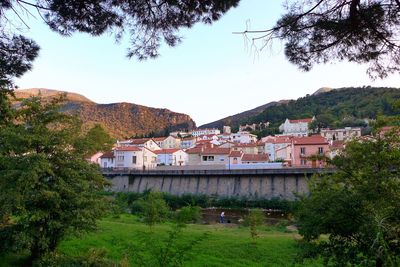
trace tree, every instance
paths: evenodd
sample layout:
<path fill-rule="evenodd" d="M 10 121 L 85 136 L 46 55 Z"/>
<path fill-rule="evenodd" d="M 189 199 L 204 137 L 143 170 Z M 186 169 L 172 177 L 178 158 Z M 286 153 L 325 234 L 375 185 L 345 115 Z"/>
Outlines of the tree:
<path fill-rule="evenodd" d="M 110 150 L 115 142 L 107 133 L 101 125 L 97 124 L 89 130 L 85 135 L 78 139 L 76 145 L 75 143 L 76 148 L 80 150 L 87 158 L 97 152 L 101 151 Z"/>
<path fill-rule="evenodd" d="M 41 98 L 33 98 L 22 101 L 18 109 L 14 109 L 7 123 L 0 124 L 0 192 L 0 217 L 5 223 L 0 225 L 0 237 L 5 244 L 2 250 L 30 251 L 30 264 L 55 251 L 60 241 L 67 235 L 95 229 L 96 221 L 103 215 L 105 207 L 103 200 L 97 193 L 102 190 L 108 183 L 102 176 L 98 167 L 85 160 L 86 150 L 76 147 L 76 140 L 80 139 L 80 125 L 74 117 L 59 112 L 61 99 L 55 99 L 48 102 L 41 102 Z"/>
<path fill-rule="evenodd" d="M 151 227 L 160 222 L 164 221 L 167 217 L 169 212 L 169 208 L 162 196 L 161 192 L 156 192 L 150 191 L 144 198 L 137 200 L 135 204 L 139 206 L 145 223 Z"/>
<path fill-rule="evenodd" d="M 310 182 L 310 196 L 301 198 L 300 204 L 295 214 L 298 224 L 299 232 L 307 243 L 315 245 L 319 255 L 323 256 L 326 264 L 332 264 L 338 266 L 358 265 L 367 266 L 400 266 L 400 169 L 400 137 L 398 129 L 384 136 L 380 134 L 368 141 L 354 141 L 346 145 L 345 151 L 332 162 L 336 169 L 335 173 L 316 177 Z M 327 234 L 325 238 L 320 237 Z"/>
<path fill-rule="evenodd" d="M 285 41 L 285 54 L 289 61 L 305 71 L 309 71 L 314 64 L 331 62 L 335 60 L 345 60 L 358 63 L 369 63 L 368 74 L 374 78 L 378 77 L 383 78 L 389 74 L 400 71 L 400 0 L 377 0 L 373 1 L 363 0 L 317 0 L 305 1 L 297 0 L 286 7 L 286 12 L 277 22 L 275 26 L 267 30 L 253 31 L 247 29 L 241 33 L 253 35 L 253 44 L 258 40 L 262 41 L 262 50 L 272 39 L 279 39 Z"/>

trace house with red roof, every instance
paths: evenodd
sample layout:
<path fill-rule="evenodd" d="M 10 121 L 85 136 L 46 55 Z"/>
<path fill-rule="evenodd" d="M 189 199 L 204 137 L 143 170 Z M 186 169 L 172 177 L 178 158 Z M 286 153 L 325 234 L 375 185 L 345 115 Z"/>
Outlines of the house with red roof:
<path fill-rule="evenodd" d="M 171 136 L 166 137 L 162 137 L 152 138 L 157 144 L 161 149 L 179 149 L 181 146 L 181 139 L 170 135 Z"/>
<path fill-rule="evenodd" d="M 115 166 L 115 160 L 114 151 L 108 151 L 110 152 L 103 153 L 101 157 L 100 155 L 100 164 L 101 168 L 114 168 Z"/>
<path fill-rule="evenodd" d="M 321 159 L 317 159 L 313 158 L 319 156 L 321 157 L 329 155 L 329 142 L 323 137 L 319 135 L 313 135 L 315 136 L 298 137 L 294 137 L 291 142 L 290 155 L 291 160 L 290 164 L 294 167 L 311 167 L 315 168 L 320 167 L 324 167 L 325 162 Z"/>
<path fill-rule="evenodd" d="M 230 148 L 222 148 L 215 146 L 210 147 L 206 146 L 199 146 L 186 150 L 186 152 L 188 155 L 188 165 L 224 165 L 228 164 L 229 160 Z"/>
<path fill-rule="evenodd" d="M 286 119 L 284 123 L 279 126 L 279 129 L 282 134 L 282 135 L 301 136 L 308 136 L 310 132 L 309 130 L 309 126 L 311 122 L 315 120 L 315 116 L 311 118 L 298 119 L 294 120 Z"/>
<path fill-rule="evenodd" d="M 180 149 L 164 149 L 160 150 L 157 150 L 153 152 L 157 155 L 157 165 L 160 166 L 182 166 L 187 165 L 188 161 L 188 154 L 182 150 Z"/>
<path fill-rule="evenodd" d="M 117 147 L 113 150 L 114 162 L 114 168 L 124 168 L 145 170 L 148 169 L 154 169 L 157 165 L 157 155 L 152 151 L 145 147 L 137 146 L 121 146 Z M 111 154 L 107 155 L 111 157 Z"/>
<path fill-rule="evenodd" d="M 153 151 L 155 150 L 159 150 L 162 148 L 151 138 L 139 138 L 137 139 L 132 139 L 120 141 L 117 141 L 117 147 L 128 146 L 144 147 L 148 149 Z"/>
<path fill-rule="evenodd" d="M 229 155 L 229 164 L 233 166 L 233 165 L 250 164 L 265 164 L 269 163 L 269 160 L 268 155 L 264 154 L 246 154 L 241 151 L 233 150 Z"/>
<path fill-rule="evenodd" d="M 236 143 L 234 147 L 233 145 L 233 150 L 236 151 L 241 151 L 245 154 L 259 154 L 258 148 L 258 144 L 256 143 Z"/>
<path fill-rule="evenodd" d="M 293 136 L 269 136 L 262 138 L 261 141 L 264 142 L 264 153 L 268 155 L 270 161 L 283 160 L 290 158 L 287 148 L 291 146 L 291 141 L 292 143 Z"/>

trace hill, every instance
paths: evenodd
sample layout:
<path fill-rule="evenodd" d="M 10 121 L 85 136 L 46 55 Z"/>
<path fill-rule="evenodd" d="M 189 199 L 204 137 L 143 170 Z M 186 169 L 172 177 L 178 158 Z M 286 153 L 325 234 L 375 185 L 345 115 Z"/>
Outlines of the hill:
<path fill-rule="evenodd" d="M 238 127 L 240 124 L 250 120 L 253 117 L 258 115 L 264 111 L 266 109 L 273 106 L 283 104 L 288 102 L 290 100 L 282 100 L 280 101 L 276 102 L 271 102 L 255 108 L 250 110 L 233 115 L 213 122 L 202 125 L 198 128 L 215 128 L 222 129 L 224 125 L 230 125 L 228 126 Z"/>
<path fill-rule="evenodd" d="M 100 124 L 113 137 L 119 139 L 125 138 L 137 135 L 144 135 L 161 134 L 167 131 L 171 131 L 179 129 L 191 129 L 195 127 L 195 122 L 191 119 L 189 115 L 174 112 L 167 109 L 163 109 L 148 107 L 131 103 L 98 104 L 81 95 L 64 91 L 36 88 L 31 89 L 20 89 L 15 91 L 17 97 L 22 98 L 26 98 L 40 94 L 44 99 L 54 97 L 61 93 L 66 93 L 66 103 L 63 108 L 63 111 L 77 114 L 81 119 L 84 125 L 87 129 L 95 124 Z"/>
<path fill-rule="evenodd" d="M 318 90 L 313 94 L 295 100 L 275 102 L 272 102 L 258 108 L 225 118 L 218 121 L 200 126 L 201 127 L 214 127 L 223 128 L 219 125 L 228 125 L 232 127 L 239 127 L 237 125 L 264 122 L 269 121 L 271 124 L 270 130 L 276 130 L 279 125 L 287 118 L 296 119 L 315 116 L 322 126 L 327 127 L 337 127 L 361 125 L 365 124 L 365 119 L 375 119 L 378 114 L 387 115 L 395 115 L 400 113 L 392 108 L 393 102 L 400 99 L 400 88 L 352 87 L 350 88 L 339 88 L 335 89 L 327 88 L 322 88 Z"/>

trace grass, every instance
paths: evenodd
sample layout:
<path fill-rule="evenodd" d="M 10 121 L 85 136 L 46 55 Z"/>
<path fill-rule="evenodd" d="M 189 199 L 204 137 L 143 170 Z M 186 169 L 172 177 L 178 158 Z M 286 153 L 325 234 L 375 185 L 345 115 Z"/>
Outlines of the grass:
<path fill-rule="evenodd" d="M 185 243 L 203 236 L 207 232 L 207 238 L 194 246 L 184 266 L 309 266 L 321 266 L 321 262 L 310 261 L 297 265 L 294 260 L 298 251 L 296 240 L 300 237 L 295 233 L 286 233 L 282 227 L 266 226 L 260 227 L 259 236 L 255 245 L 251 238 L 249 228 L 226 224 L 218 225 L 188 225 L 183 231 L 183 236 L 179 241 Z M 130 265 L 134 266 L 135 258 L 131 253 L 135 246 L 139 248 L 144 240 L 148 240 L 152 237 L 158 240 L 166 238 L 172 225 L 168 223 L 157 225 L 150 232 L 149 227 L 140 222 L 137 217 L 129 215 L 123 215 L 119 218 L 106 218 L 100 221 L 98 230 L 78 237 L 72 237 L 62 242 L 59 251 L 70 257 L 82 257 L 92 248 L 106 249 L 108 258 L 118 264 L 127 254 Z M 0 266 L 17 266 L 19 257 L 0 257 Z"/>

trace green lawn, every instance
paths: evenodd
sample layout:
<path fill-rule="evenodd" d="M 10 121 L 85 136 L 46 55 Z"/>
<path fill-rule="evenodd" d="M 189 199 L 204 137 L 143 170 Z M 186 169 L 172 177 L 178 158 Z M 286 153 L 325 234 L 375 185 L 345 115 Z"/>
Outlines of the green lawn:
<path fill-rule="evenodd" d="M 285 233 L 278 228 L 265 226 L 259 229 L 260 235 L 255 245 L 250 237 L 249 229 L 228 224 L 222 225 L 188 225 L 184 230 L 183 236 L 179 241 L 186 243 L 203 236 L 207 232 L 206 238 L 194 246 L 184 266 L 322 266 L 316 262 L 308 262 L 301 264 L 295 264 L 294 260 L 297 251 L 296 240 L 299 236 L 295 233 Z M 162 240 L 166 238 L 172 225 L 167 223 L 155 226 L 150 233 L 149 227 L 138 221 L 137 216 L 123 215 L 120 219 L 108 218 L 99 221 L 99 229 L 95 232 L 84 235 L 78 238 L 74 237 L 64 241 L 59 248 L 62 253 L 75 257 L 85 255 L 90 248 L 104 248 L 107 252 L 107 257 L 117 263 L 126 255 L 130 265 L 134 266 L 135 257 L 131 252 L 136 248 L 142 246 L 144 240 Z M 0 258 L 0 266 L 15 266 L 16 264 L 11 256 Z"/>

